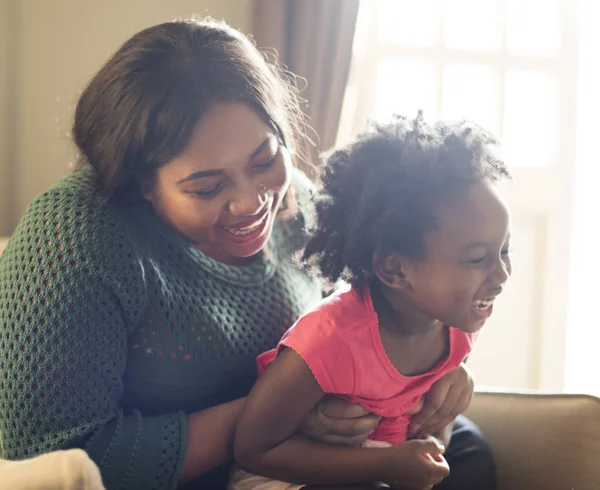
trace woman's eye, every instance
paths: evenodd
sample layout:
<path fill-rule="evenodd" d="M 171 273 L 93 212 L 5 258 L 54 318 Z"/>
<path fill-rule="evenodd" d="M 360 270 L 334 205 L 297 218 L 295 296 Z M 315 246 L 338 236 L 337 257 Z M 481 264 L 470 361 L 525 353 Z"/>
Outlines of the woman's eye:
<path fill-rule="evenodd" d="M 257 164 L 253 166 L 253 169 L 260 171 L 272 168 L 276 161 L 276 156 L 273 157 L 273 158 L 266 162 L 261 164 Z"/>
<path fill-rule="evenodd" d="M 501 255 L 503 256 L 507 256 L 511 254 L 512 252 L 512 250 L 509 246 L 501 251 Z"/>
<path fill-rule="evenodd" d="M 217 195 L 222 189 L 224 185 L 223 183 L 220 183 L 208 189 L 199 190 L 191 192 L 191 194 L 194 194 L 200 197 L 213 197 Z"/>

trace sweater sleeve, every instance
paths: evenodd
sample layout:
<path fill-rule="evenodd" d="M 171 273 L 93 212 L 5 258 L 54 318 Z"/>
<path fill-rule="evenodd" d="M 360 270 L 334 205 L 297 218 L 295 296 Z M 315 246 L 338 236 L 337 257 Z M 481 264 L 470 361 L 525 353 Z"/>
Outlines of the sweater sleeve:
<path fill-rule="evenodd" d="M 183 412 L 147 417 L 134 410 L 126 412 L 120 408 L 127 354 L 127 336 L 146 306 L 143 269 L 127 239 L 126 231 L 103 205 L 90 203 L 76 192 L 59 188 L 42 195 L 29 208 L 0 260 L 0 444 L 5 459 L 23 459 L 54 450 L 77 447 L 84 448 L 99 467 L 107 489 L 174 489 L 177 485 L 186 445 L 186 419 Z"/>

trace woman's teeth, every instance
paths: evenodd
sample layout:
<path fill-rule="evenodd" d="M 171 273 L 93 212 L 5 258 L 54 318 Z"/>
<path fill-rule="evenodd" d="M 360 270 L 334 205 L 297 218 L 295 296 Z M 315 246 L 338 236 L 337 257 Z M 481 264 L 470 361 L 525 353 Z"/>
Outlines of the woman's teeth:
<path fill-rule="evenodd" d="M 228 232 L 235 235 L 240 236 L 246 235 L 254 231 L 260 227 L 266 219 L 269 213 L 265 213 L 263 217 L 252 224 L 248 226 L 241 228 L 233 228 L 224 226 L 223 228 Z"/>
<path fill-rule="evenodd" d="M 492 305 L 494 301 L 494 299 L 490 299 L 492 300 L 477 300 L 473 302 L 473 307 L 478 310 L 481 311 L 485 311 L 489 309 Z"/>

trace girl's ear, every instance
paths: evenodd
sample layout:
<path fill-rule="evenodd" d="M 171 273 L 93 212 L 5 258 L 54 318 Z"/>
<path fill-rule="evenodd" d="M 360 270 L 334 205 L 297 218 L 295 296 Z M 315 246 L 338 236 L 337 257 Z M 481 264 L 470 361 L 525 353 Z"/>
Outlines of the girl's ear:
<path fill-rule="evenodd" d="M 399 254 L 394 252 L 388 254 L 383 257 L 376 251 L 373 257 L 373 268 L 376 276 L 385 286 L 391 289 L 398 290 L 410 289 L 410 285 L 405 273 L 405 258 Z"/>

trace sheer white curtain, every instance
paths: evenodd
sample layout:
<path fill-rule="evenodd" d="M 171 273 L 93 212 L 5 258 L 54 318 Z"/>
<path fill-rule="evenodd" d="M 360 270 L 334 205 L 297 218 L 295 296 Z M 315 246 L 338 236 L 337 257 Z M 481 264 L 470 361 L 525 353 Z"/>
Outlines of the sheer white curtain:
<path fill-rule="evenodd" d="M 598 373 L 598 347 L 600 343 L 600 317 L 597 311 L 600 275 L 600 149 L 598 143 L 600 135 L 599 117 L 600 113 L 600 3 L 596 0 L 581 0 L 579 23 L 580 34 L 579 93 L 578 141 L 574 193 L 573 245 L 569 298 L 569 311 L 567 335 L 567 361 L 566 386 L 568 390 L 590 392 L 600 395 L 600 377 Z"/>
<path fill-rule="evenodd" d="M 600 322 L 593 308 L 600 270 L 600 260 L 595 257 L 600 247 L 600 159 L 597 142 L 599 138 L 600 87 L 600 1 L 594 0 L 361 0 L 353 51 L 353 61 L 337 140 L 342 143 L 364 128 L 368 118 L 382 119 L 396 112 L 411 117 L 421 108 L 428 119 L 472 119 L 496 133 L 502 141 L 503 156 L 512 170 L 515 182 L 505 190 L 513 212 L 514 272 L 510 285 L 483 334 L 471 361 L 482 384 L 561 390 L 600 391 L 599 377 L 588 366 L 600 342 Z"/>

